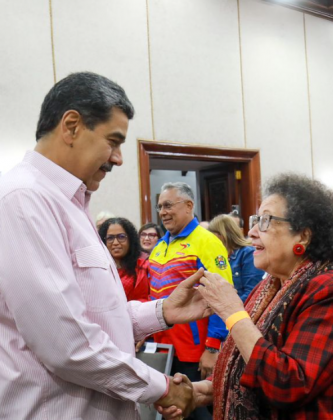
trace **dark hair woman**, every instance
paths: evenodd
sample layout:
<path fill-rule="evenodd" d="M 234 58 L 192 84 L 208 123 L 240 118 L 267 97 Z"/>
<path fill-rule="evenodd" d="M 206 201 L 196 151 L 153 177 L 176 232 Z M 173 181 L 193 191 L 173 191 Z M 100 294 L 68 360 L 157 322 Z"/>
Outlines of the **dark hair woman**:
<path fill-rule="evenodd" d="M 147 265 L 148 267 L 147 255 L 141 252 L 138 234 L 133 224 L 128 219 L 118 217 L 108 219 L 102 224 L 99 230 L 99 234 L 102 240 L 107 247 L 116 264 L 120 278 L 122 282 L 126 296 L 128 301 L 133 300 L 137 300 L 144 301 L 148 300 L 149 290 L 149 283 L 147 275 Z"/>
<path fill-rule="evenodd" d="M 143 251 L 149 254 L 150 254 L 152 250 L 155 246 L 158 241 L 163 235 L 163 231 L 161 227 L 154 223 L 150 222 L 142 226 L 139 231 L 140 244 Z"/>
<path fill-rule="evenodd" d="M 333 193 L 320 183 L 300 175 L 289 174 L 276 177 L 267 185 L 258 214 L 251 216 L 249 236 L 255 249 L 254 256 L 254 265 L 270 274 L 256 286 L 244 305 L 233 287 L 217 274 L 204 273 L 198 289 L 209 305 L 225 322 L 230 333 L 222 348 L 214 369 L 213 383 L 209 381 L 202 381 L 193 384 L 196 405 L 214 403 L 214 420 L 249 419 L 287 419 L 291 420 L 302 419 L 312 420 L 333 418 L 333 208 Z M 171 406 L 164 415 L 170 419 Z M 173 414 L 180 414 L 173 407 Z M 176 379 L 187 381 L 183 376 Z"/>

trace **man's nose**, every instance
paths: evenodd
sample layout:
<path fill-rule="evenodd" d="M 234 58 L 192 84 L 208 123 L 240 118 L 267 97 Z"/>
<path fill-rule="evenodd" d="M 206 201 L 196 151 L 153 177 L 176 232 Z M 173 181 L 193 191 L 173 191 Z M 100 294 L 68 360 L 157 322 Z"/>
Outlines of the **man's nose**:
<path fill-rule="evenodd" d="M 123 160 L 122 153 L 120 149 L 120 148 L 116 150 L 113 150 L 110 156 L 110 157 L 109 161 L 118 166 L 121 166 L 123 164 Z"/>

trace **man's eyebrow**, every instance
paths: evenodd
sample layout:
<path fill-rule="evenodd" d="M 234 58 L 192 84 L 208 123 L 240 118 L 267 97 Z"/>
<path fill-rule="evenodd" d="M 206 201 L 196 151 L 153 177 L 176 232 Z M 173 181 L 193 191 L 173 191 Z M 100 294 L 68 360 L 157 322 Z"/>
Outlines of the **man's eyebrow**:
<path fill-rule="evenodd" d="M 109 139 L 113 138 L 114 140 L 115 136 L 119 141 L 124 142 L 126 138 L 121 132 L 111 132 L 113 133 L 109 133 L 106 137 Z"/>

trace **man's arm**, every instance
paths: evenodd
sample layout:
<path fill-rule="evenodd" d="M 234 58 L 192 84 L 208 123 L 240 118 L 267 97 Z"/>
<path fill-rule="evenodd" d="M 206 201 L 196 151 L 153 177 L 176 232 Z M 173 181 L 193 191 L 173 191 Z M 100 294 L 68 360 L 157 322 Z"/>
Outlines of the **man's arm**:
<path fill-rule="evenodd" d="M 46 368 L 62 379 L 106 394 L 118 399 L 126 399 L 147 403 L 153 403 L 165 392 L 166 386 L 164 376 L 118 348 L 98 324 L 91 321 L 86 317 L 87 309 L 85 299 L 75 277 L 66 239 L 66 230 L 54 216 L 48 204 L 34 190 L 20 190 L 2 200 L 0 207 L 0 278 L 1 292 L 14 319 L 17 327 L 28 347 Z"/>

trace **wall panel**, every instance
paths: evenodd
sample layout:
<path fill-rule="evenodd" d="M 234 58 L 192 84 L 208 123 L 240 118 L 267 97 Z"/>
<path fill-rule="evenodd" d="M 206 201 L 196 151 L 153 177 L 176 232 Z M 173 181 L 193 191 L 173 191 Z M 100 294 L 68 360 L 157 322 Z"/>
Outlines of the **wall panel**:
<path fill-rule="evenodd" d="M 262 179 L 282 171 L 298 171 L 312 176 L 312 168 L 309 113 L 307 89 L 307 80 L 303 23 L 303 14 L 289 9 L 274 5 L 266 4 L 256 0 L 240 0 L 244 82 L 245 111 L 248 148 L 260 148 Z"/>
<path fill-rule="evenodd" d="M 244 147 L 244 139 L 241 94 L 240 62 L 238 36 L 237 2 L 228 0 L 149 0 L 150 19 L 152 76 L 156 135 L 158 140 L 180 141 L 194 143 L 203 143 L 212 145 Z"/>
<path fill-rule="evenodd" d="M 126 144 L 123 148 L 124 165 L 118 168 L 114 168 L 112 174 L 108 175 L 97 192 L 92 197 L 91 209 L 94 216 L 101 210 L 105 209 L 139 223 L 139 190 L 136 137 L 152 138 L 152 130 L 149 81 L 148 43 L 147 34 L 146 5 L 145 0 L 100 0 L 93 2 L 86 0 L 71 0 L 65 2 L 61 0 L 54 0 L 54 14 L 55 48 L 58 78 L 62 78 L 71 72 L 78 71 L 92 71 L 107 76 L 121 85 L 136 108 L 136 116 L 131 122 Z"/>
<path fill-rule="evenodd" d="M 307 49 L 311 106 L 313 146 L 314 172 L 316 178 L 320 179 L 333 189 L 333 167 L 332 163 L 333 155 L 333 127 L 332 123 L 333 111 L 333 86 L 332 82 L 333 76 L 333 22 L 310 16 L 306 16 L 307 44 Z"/>
<path fill-rule="evenodd" d="M 50 33 L 50 24 L 48 2 L 40 0 L 29 2 L 22 0 L 2 1 L 0 5 L 0 55 L 1 59 L 0 74 L 0 113 L 1 125 L 0 148 L 0 172 L 6 172 L 23 158 L 25 150 L 35 148 L 35 132 L 41 103 L 46 92 L 53 83 L 53 78 Z"/>

